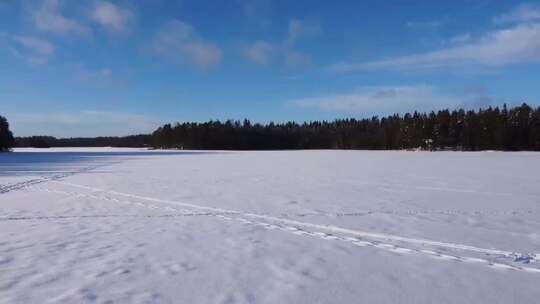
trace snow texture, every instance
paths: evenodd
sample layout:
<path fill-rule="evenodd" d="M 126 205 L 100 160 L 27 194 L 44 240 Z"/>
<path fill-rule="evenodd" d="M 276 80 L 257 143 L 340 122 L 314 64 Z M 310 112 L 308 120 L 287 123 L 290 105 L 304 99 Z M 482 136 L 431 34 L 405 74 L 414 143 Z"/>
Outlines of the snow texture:
<path fill-rule="evenodd" d="M 540 296 L 540 153 L 462 152 L 301 151 L 245 152 L 209 151 L 153 151 L 138 149 L 69 149 L 19 149 L 14 153 L 0 155 L 0 303 L 382 303 L 539 303 Z"/>

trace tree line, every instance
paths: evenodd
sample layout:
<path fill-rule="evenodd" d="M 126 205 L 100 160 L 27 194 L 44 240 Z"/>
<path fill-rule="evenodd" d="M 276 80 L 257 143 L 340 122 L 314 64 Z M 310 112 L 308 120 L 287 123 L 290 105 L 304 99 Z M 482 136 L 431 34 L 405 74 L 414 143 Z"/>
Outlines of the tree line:
<path fill-rule="evenodd" d="M 540 107 L 533 109 L 528 104 L 523 104 L 508 110 L 507 106 L 467 111 L 461 109 L 451 111 L 447 109 L 428 113 L 413 112 L 402 115 L 397 114 L 380 118 L 376 116 L 368 119 L 339 119 L 332 121 L 314 121 L 301 124 L 293 122 L 282 123 L 252 124 L 249 120 L 239 121 L 211 121 L 203 123 L 179 123 L 173 126 L 168 123 L 152 133 L 152 145 L 157 148 L 246 150 L 289 149 L 363 149 L 386 150 L 398 149 L 457 150 L 475 151 L 480 150 L 540 150 Z"/>
<path fill-rule="evenodd" d="M 367 149 L 380 150 L 409 149 L 474 151 L 481 150 L 504 150 L 508 151 L 531 150 L 540 151 L 540 106 L 535 109 L 526 104 L 510 108 L 491 107 L 475 111 L 462 109 L 433 111 L 428 113 L 413 112 L 402 115 L 396 114 L 380 118 L 376 116 L 364 119 L 339 119 L 332 121 L 315 121 L 300 123 L 293 122 L 260 124 L 245 120 L 210 121 L 202 123 L 190 122 L 163 125 L 151 134 L 121 137 L 72 138 L 36 137 L 16 138 L 16 145 L 20 147 L 64 147 L 68 146 L 91 147 L 107 146 L 122 147 L 145 147 L 183 149 L 258 150 L 291 149 Z"/>
<path fill-rule="evenodd" d="M 152 135 L 145 134 L 143 135 L 135 135 L 120 137 L 96 137 L 92 138 L 88 137 L 74 138 L 58 138 L 50 136 L 17 137 L 15 145 L 17 147 L 32 147 L 39 148 L 62 147 L 151 147 Z"/>

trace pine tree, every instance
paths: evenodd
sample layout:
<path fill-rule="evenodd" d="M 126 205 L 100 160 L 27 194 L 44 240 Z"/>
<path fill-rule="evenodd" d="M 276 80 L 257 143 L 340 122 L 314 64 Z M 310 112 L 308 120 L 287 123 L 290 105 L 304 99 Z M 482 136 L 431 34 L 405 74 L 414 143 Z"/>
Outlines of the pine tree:
<path fill-rule="evenodd" d="M 2 152 L 9 151 L 14 145 L 14 138 L 12 133 L 9 129 L 9 124 L 6 118 L 2 116 L 0 116 L 0 152 Z"/>

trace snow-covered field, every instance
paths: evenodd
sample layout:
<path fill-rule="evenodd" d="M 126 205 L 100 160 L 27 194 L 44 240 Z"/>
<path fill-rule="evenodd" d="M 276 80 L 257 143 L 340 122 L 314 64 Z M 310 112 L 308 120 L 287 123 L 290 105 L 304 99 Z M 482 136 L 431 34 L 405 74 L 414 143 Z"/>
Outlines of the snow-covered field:
<path fill-rule="evenodd" d="M 117 303 L 489 303 L 540 303 L 540 153 L 488 153 L 337 151 L 237 152 L 163 152 L 126 149 L 54 149 L 41 152 L 26 150 L 0 155 L 0 303 Z"/>

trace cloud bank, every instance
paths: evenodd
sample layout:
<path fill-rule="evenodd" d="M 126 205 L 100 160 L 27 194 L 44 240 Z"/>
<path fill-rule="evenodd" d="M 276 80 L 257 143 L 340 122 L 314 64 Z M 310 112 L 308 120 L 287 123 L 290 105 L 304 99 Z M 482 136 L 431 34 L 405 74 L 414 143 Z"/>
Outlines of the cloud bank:
<path fill-rule="evenodd" d="M 302 108 L 310 108 L 325 112 L 352 114 L 369 114 L 400 113 L 417 110 L 422 111 L 427 111 L 444 107 L 453 107 L 463 105 L 462 97 L 442 93 L 434 87 L 426 85 L 412 85 L 410 86 L 376 86 L 362 87 L 350 93 L 342 94 L 336 94 L 290 100 L 288 104 Z"/>

